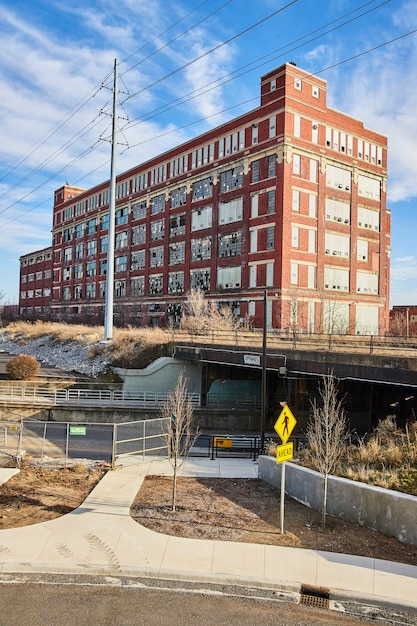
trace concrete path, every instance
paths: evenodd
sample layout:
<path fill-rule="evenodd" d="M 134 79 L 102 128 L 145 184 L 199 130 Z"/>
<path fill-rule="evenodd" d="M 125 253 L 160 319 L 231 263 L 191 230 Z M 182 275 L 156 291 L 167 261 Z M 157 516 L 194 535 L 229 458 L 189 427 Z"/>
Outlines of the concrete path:
<path fill-rule="evenodd" d="M 52 574 L 73 573 L 116 576 L 141 576 L 268 587 L 283 591 L 300 592 L 301 583 L 329 589 L 331 599 L 340 600 L 346 599 L 417 610 L 417 567 L 362 557 L 285 547 L 217 541 L 188 539 L 163 535 L 144 528 L 130 517 L 130 505 L 147 474 L 171 475 L 171 467 L 166 460 L 147 460 L 143 462 L 130 458 L 121 469 L 108 472 L 79 508 L 69 514 L 51 521 L 16 529 L 0 530 L 0 573 L 46 572 Z M 189 458 L 180 472 L 184 476 L 196 476 L 250 478 L 257 477 L 258 464 L 248 459 L 227 459 Z"/>

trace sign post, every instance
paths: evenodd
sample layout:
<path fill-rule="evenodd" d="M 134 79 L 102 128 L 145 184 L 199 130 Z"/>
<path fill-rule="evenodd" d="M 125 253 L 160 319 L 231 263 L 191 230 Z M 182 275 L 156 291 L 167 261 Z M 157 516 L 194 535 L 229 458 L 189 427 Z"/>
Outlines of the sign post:
<path fill-rule="evenodd" d="M 282 463 L 281 470 L 281 482 L 280 505 L 280 530 L 281 534 L 284 534 L 284 513 L 285 491 L 285 461 L 293 459 L 293 442 L 288 443 L 288 440 L 297 422 L 291 411 L 286 403 L 281 403 L 283 408 L 274 426 L 274 428 L 282 441 L 282 445 L 277 446 L 276 459 L 276 463 Z"/>

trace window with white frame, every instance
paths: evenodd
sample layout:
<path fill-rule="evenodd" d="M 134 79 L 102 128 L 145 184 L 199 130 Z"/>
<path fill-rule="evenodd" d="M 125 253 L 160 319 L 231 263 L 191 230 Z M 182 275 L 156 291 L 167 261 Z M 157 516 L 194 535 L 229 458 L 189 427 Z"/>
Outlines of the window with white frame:
<path fill-rule="evenodd" d="M 316 218 L 317 216 L 317 196 L 314 194 L 309 194 L 309 217 Z"/>
<path fill-rule="evenodd" d="M 314 159 L 310 159 L 309 178 L 310 182 L 312 182 L 316 183 L 317 181 L 318 165 L 318 161 Z"/>
<path fill-rule="evenodd" d="M 68 261 L 72 260 L 72 248 L 70 247 L 64 249 L 64 261 Z"/>
<path fill-rule="evenodd" d="M 233 256 L 240 255 L 242 251 L 242 231 L 237 231 L 232 233 L 223 233 L 218 235 L 218 257 L 221 258 Z"/>
<path fill-rule="evenodd" d="M 302 80 L 300 78 L 296 78 L 295 80 L 294 78 L 294 88 L 299 91 L 303 90 L 302 89 Z"/>
<path fill-rule="evenodd" d="M 87 221 L 87 235 L 89 235 L 94 234 L 97 230 L 97 218 L 93 218 Z"/>
<path fill-rule="evenodd" d="M 74 238 L 78 239 L 79 238 L 83 237 L 85 228 L 85 223 L 79 223 L 81 224 L 77 224 L 74 229 Z"/>
<path fill-rule="evenodd" d="M 228 289 L 237 288 L 241 286 L 241 265 L 237 266 L 223 267 L 217 269 L 217 289 Z"/>
<path fill-rule="evenodd" d="M 180 236 L 185 234 L 186 222 L 186 216 L 185 212 L 180 214 L 177 214 L 170 217 L 169 226 L 170 230 L 169 231 L 169 236 L 172 237 Z"/>
<path fill-rule="evenodd" d="M 294 115 L 294 136 L 298 138 L 300 137 L 301 133 L 301 119 L 299 115 Z"/>
<path fill-rule="evenodd" d="M 294 262 L 290 262 L 290 283 L 294 285 L 298 285 L 298 263 Z"/>
<path fill-rule="evenodd" d="M 83 258 L 83 254 L 84 246 L 81 242 L 81 244 L 76 244 L 75 249 L 75 257 L 76 259 Z"/>
<path fill-rule="evenodd" d="M 369 209 L 365 207 L 358 206 L 358 227 L 363 228 L 371 229 L 371 230 L 379 232 L 380 224 L 380 215 L 379 211 Z"/>
<path fill-rule="evenodd" d="M 320 90 L 318 86 L 316 85 L 312 85 L 312 96 L 316 98 L 319 98 L 320 92 Z"/>
<path fill-rule="evenodd" d="M 291 245 L 294 249 L 299 247 L 299 227 L 293 225 L 291 228 Z"/>
<path fill-rule="evenodd" d="M 334 233 L 326 232 L 325 235 L 325 254 L 340 257 L 349 258 L 350 254 L 350 238 L 351 237 Z"/>
<path fill-rule="evenodd" d="M 258 217 L 259 207 L 259 194 L 257 193 L 251 195 L 251 218 L 253 218 Z"/>
<path fill-rule="evenodd" d="M 97 250 L 97 240 L 95 239 L 91 241 L 88 241 L 87 244 L 87 256 L 91 256 L 96 254 Z"/>
<path fill-rule="evenodd" d="M 275 91 L 276 89 L 276 78 L 275 78 L 270 81 L 270 91 Z"/>
<path fill-rule="evenodd" d="M 319 126 L 317 122 L 312 122 L 312 142 L 316 144 L 318 143 L 318 130 Z"/>
<path fill-rule="evenodd" d="M 168 293 L 184 293 L 184 271 L 179 272 L 170 272 L 168 276 Z"/>
<path fill-rule="evenodd" d="M 358 238 L 357 241 L 357 260 L 360 261 L 367 261 L 368 259 L 368 241 L 363 239 Z"/>
<path fill-rule="evenodd" d="M 212 177 L 207 177 L 197 181 L 193 183 L 192 188 L 192 201 L 199 200 L 206 198 L 212 197 L 213 189 Z"/>
<path fill-rule="evenodd" d="M 315 253 L 316 251 L 316 231 L 314 230 L 309 229 L 308 232 L 308 252 L 311 253 Z"/>
<path fill-rule="evenodd" d="M 107 259 L 102 259 L 100 260 L 99 269 L 99 274 L 102 275 L 106 275 L 107 273 L 107 268 L 108 264 L 107 263 Z"/>
<path fill-rule="evenodd" d="M 212 205 L 207 205 L 193 210 L 191 214 L 191 231 L 196 231 L 211 228 L 212 224 Z"/>
<path fill-rule="evenodd" d="M 300 175 L 301 171 L 301 156 L 298 154 L 293 154 L 293 174 L 296 175 Z"/>
<path fill-rule="evenodd" d="M 209 260 L 211 257 L 212 240 L 211 236 L 194 239 L 191 240 L 191 261 Z"/>
<path fill-rule="evenodd" d="M 300 191 L 296 189 L 292 189 L 292 211 L 299 212 L 300 208 Z"/>
<path fill-rule="evenodd" d="M 103 230 L 108 230 L 109 226 L 109 214 L 107 213 L 100 217 L 100 229 Z"/>
<path fill-rule="evenodd" d="M 147 173 L 143 173 L 133 178 L 132 183 L 132 193 L 136 193 L 143 190 L 147 188 L 148 184 L 148 175 Z"/>
<path fill-rule="evenodd" d="M 356 292 L 363 294 L 378 294 L 379 288 L 379 274 L 375 273 L 359 271 L 358 270 L 356 280 Z"/>
<path fill-rule="evenodd" d="M 130 285 L 130 292 L 131 296 L 136 297 L 144 295 L 144 276 L 139 276 L 131 278 Z"/>
<path fill-rule="evenodd" d="M 96 261 L 91 261 L 86 263 L 86 277 L 92 277 L 96 276 Z"/>
<path fill-rule="evenodd" d="M 132 271 L 143 270 L 145 269 L 145 249 L 134 252 L 132 252 L 131 257 L 131 269 Z"/>
<path fill-rule="evenodd" d="M 150 274 L 148 283 L 149 293 L 152 295 L 161 294 L 163 291 L 163 275 L 161 274 L 157 274 L 155 275 L 151 275 Z"/>
<path fill-rule="evenodd" d="M 254 253 L 258 251 L 258 228 L 253 228 L 255 229 L 250 229 L 250 253 Z"/>
<path fill-rule="evenodd" d="M 187 194 L 186 187 L 185 185 L 181 187 L 172 191 L 171 194 L 171 208 L 175 208 L 186 204 L 186 198 Z"/>
<path fill-rule="evenodd" d="M 334 221 L 339 223 L 350 224 L 350 204 L 345 202 L 328 198 L 325 198 L 325 210 L 326 220 Z"/>
<path fill-rule="evenodd" d="M 224 172 L 220 173 L 220 192 L 223 193 L 229 191 L 233 189 L 243 187 L 243 165 L 237 165 L 237 166 Z"/>
<path fill-rule="evenodd" d="M 74 266 L 74 279 L 79 279 L 83 277 L 83 265 L 79 264 L 75 265 Z"/>
<path fill-rule="evenodd" d="M 132 230 L 131 241 L 132 245 L 146 244 L 146 224 L 141 224 L 141 225 L 133 228 Z"/>
<path fill-rule="evenodd" d="M 249 262 L 249 288 L 253 288 L 257 286 L 257 264 L 250 264 Z"/>
<path fill-rule="evenodd" d="M 165 223 L 164 219 L 160 219 L 162 220 L 157 220 L 150 223 L 150 240 L 152 241 L 156 241 L 160 240 L 164 238 L 164 227 Z"/>
<path fill-rule="evenodd" d="M 147 204 L 146 200 L 138 202 L 132 205 L 132 219 L 135 220 L 146 218 Z"/>
<path fill-rule="evenodd" d="M 275 213 L 275 190 L 269 190 L 267 193 L 267 210 L 268 214 L 272 214 Z"/>
<path fill-rule="evenodd" d="M 307 287 L 310 289 L 315 289 L 316 287 L 316 267 L 313 265 L 308 265 L 308 282 Z"/>
<path fill-rule="evenodd" d="M 106 294 L 106 283 L 105 281 L 101 281 L 100 283 L 99 281 L 99 296 L 100 298 L 104 298 Z"/>
<path fill-rule="evenodd" d="M 273 278 L 274 268 L 274 263 L 272 262 L 266 264 L 266 286 L 273 286 L 274 282 Z"/>
<path fill-rule="evenodd" d="M 125 278 L 120 280 L 116 280 L 114 283 L 114 296 L 117 297 L 125 297 L 126 295 L 126 282 Z"/>
<path fill-rule="evenodd" d="M 159 195 L 152 198 L 151 201 L 151 209 L 150 211 L 152 215 L 154 215 L 158 213 L 163 212 L 165 208 L 165 194 L 159 194 Z"/>
<path fill-rule="evenodd" d="M 179 242 L 177 243 L 173 243 L 169 245 L 169 265 L 183 264 L 185 259 L 185 242 Z"/>
<path fill-rule="evenodd" d="M 340 268 L 330 267 L 324 267 L 324 288 L 327 290 L 332 290 L 349 291 L 349 270 Z"/>
<path fill-rule="evenodd" d="M 210 291 L 210 268 L 205 268 L 203 269 L 196 269 L 190 271 L 190 289 L 201 289 L 204 291 Z"/>
<path fill-rule="evenodd" d="M 257 123 L 253 123 L 251 128 L 252 132 L 252 143 L 253 145 L 258 143 L 258 125 Z"/>
<path fill-rule="evenodd" d="M 115 273 L 124 272 L 127 270 L 127 256 L 126 255 L 122 256 L 115 257 Z"/>
<path fill-rule="evenodd" d="M 347 191 L 350 191 L 351 187 L 351 171 L 346 169 L 341 168 L 327 163 L 326 170 L 326 184 L 330 187 Z"/>
<path fill-rule="evenodd" d="M 358 177 L 358 194 L 375 200 L 380 200 L 380 196 L 381 182 L 379 179 L 370 178 L 370 177 L 359 174 Z"/>
<path fill-rule="evenodd" d="M 94 299 L 96 296 L 96 287 L 95 283 L 88 283 L 86 286 L 86 298 L 89 299 Z"/>
<path fill-rule="evenodd" d="M 276 117 L 275 115 L 269 118 L 269 138 L 274 138 L 276 135 Z"/>
<path fill-rule="evenodd" d="M 324 301 L 323 306 L 323 329 L 325 333 L 345 334 L 349 328 L 349 304 L 340 302 L 330 301 Z"/>
<path fill-rule="evenodd" d="M 128 214 L 129 210 L 128 207 L 126 207 L 116 210 L 115 221 L 116 225 L 121 225 L 127 223 L 128 219 Z"/>
<path fill-rule="evenodd" d="M 71 300 L 71 287 L 64 287 L 62 292 L 63 298 L 63 300 Z M 33 293 L 32 291 L 32 296 L 29 297 L 33 297 Z M 29 291 L 28 293 L 28 298 L 29 296 Z"/>
<path fill-rule="evenodd" d="M 160 267 L 164 265 L 164 246 L 157 246 L 159 247 L 151 248 L 149 252 L 150 256 L 150 267 Z"/>
<path fill-rule="evenodd" d="M 275 155 L 271 155 L 269 156 L 268 157 L 267 163 L 268 169 L 268 177 L 274 177 L 276 174 L 276 157 Z"/>
<path fill-rule="evenodd" d="M 355 330 L 357 334 L 370 335 L 379 335 L 379 310 L 377 306 L 369 306 L 357 304 L 356 309 L 356 313 Z"/>
<path fill-rule="evenodd" d="M 219 202 L 219 224 L 224 224 L 238 221 L 242 220 L 243 212 L 243 197 L 239 197 L 227 202 Z"/>
<path fill-rule="evenodd" d="M 260 173 L 259 160 L 256 160 L 252 162 L 251 167 L 251 182 L 254 183 L 259 181 L 260 179 Z"/>
<path fill-rule="evenodd" d="M 127 231 L 124 231 L 116 233 L 115 242 L 115 249 L 119 249 L 127 247 L 128 243 L 128 235 Z"/>
<path fill-rule="evenodd" d="M 74 298 L 75 300 L 83 298 L 82 297 L 82 285 L 75 285 L 74 288 Z"/>
<path fill-rule="evenodd" d="M 108 236 L 105 236 L 100 238 L 100 251 L 101 253 L 109 251 L 108 250 Z"/>

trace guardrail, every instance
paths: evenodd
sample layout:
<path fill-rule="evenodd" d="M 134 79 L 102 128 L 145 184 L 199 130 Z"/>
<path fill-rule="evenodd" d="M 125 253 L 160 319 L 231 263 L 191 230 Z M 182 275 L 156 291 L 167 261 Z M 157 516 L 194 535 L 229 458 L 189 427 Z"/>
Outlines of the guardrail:
<path fill-rule="evenodd" d="M 399 349 L 403 356 L 417 357 L 417 337 L 342 334 L 332 333 L 318 334 L 296 331 L 285 331 L 269 329 L 267 333 L 267 340 L 268 348 L 283 348 L 297 350 L 356 353 L 381 355 L 390 354 L 398 354 Z M 171 342 L 181 342 L 185 344 L 222 345 L 246 347 L 262 347 L 263 335 L 262 330 L 245 331 L 241 330 L 231 331 L 214 330 L 208 334 L 191 333 L 180 330 L 172 331 Z"/>
<path fill-rule="evenodd" d="M 104 406 L 133 407 L 161 407 L 167 401 L 168 393 L 146 391 L 133 393 L 120 390 L 98 389 L 52 389 L 44 387 L 27 387 L 10 385 L 12 386 L 0 386 L 0 402 L 5 403 L 19 402 L 24 403 L 58 406 L 68 405 L 73 406 Z M 200 394 L 196 393 L 186 394 L 186 399 L 191 402 L 194 407 L 199 407 L 201 402 Z"/>

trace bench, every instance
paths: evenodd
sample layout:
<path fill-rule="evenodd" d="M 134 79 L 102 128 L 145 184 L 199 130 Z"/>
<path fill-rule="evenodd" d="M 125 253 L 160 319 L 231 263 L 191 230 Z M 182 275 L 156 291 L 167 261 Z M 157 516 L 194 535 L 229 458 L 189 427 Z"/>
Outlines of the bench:
<path fill-rule="evenodd" d="M 260 436 L 232 435 L 215 435 L 212 437 L 211 452 L 211 460 L 218 458 L 220 454 L 240 456 L 250 454 L 253 460 L 256 460 L 258 456 L 260 447 Z"/>

